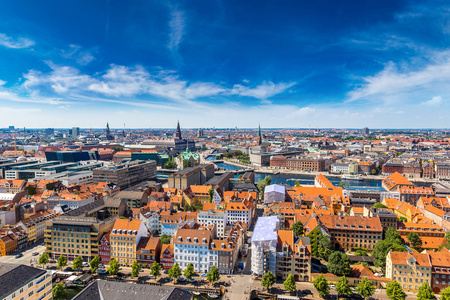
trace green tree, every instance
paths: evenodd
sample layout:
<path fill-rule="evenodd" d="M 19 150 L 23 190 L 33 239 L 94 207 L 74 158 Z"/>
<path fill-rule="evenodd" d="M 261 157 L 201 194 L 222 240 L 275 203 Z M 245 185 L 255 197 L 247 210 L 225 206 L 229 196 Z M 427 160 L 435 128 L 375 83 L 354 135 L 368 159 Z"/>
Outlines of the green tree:
<path fill-rule="evenodd" d="M 207 280 L 211 283 L 218 281 L 220 277 L 220 274 L 218 268 L 214 266 L 212 266 L 207 274 Z"/>
<path fill-rule="evenodd" d="M 285 290 L 290 292 L 294 292 L 296 289 L 296 284 L 295 279 L 293 274 L 289 274 L 283 284 Z"/>
<path fill-rule="evenodd" d="M 41 265 L 46 266 L 44 265 L 48 264 L 49 258 L 49 256 L 47 252 L 43 252 L 41 256 L 39 257 L 38 264 Z"/>
<path fill-rule="evenodd" d="M 450 242 L 450 231 L 445 234 L 445 238 L 449 244 Z"/>
<path fill-rule="evenodd" d="M 300 183 L 297 179 L 294 184 L 295 187 L 300 187 Z"/>
<path fill-rule="evenodd" d="M 33 185 L 27 185 L 29 186 L 25 187 L 25 190 L 28 191 L 28 195 L 31 196 L 36 194 L 36 187 Z"/>
<path fill-rule="evenodd" d="M 232 157 L 231 153 L 227 152 L 225 153 L 225 157 L 229 159 L 229 158 L 233 158 Z"/>
<path fill-rule="evenodd" d="M 214 191 L 213 189 L 209 189 L 208 191 L 209 199 L 209 203 L 211 203 L 213 199 Z"/>
<path fill-rule="evenodd" d="M 115 146 L 112 146 L 111 149 L 117 152 L 123 151 L 123 147 L 119 145 Z"/>
<path fill-rule="evenodd" d="M 136 261 L 134 261 L 131 268 L 131 277 L 138 277 L 139 275 L 140 270 L 142 269 L 142 265 Z"/>
<path fill-rule="evenodd" d="M 367 252 L 364 250 L 360 250 L 362 249 L 355 251 L 355 256 L 368 256 Z"/>
<path fill-rule="evenodd" d="M 181 275 L 181 270 L 177 262 L 169 269 L 168 274 L 175 282 Z"/>
<path fill-rule="evenodd" d="M 64 284 L 60 282 L 55 285 L 52 290 L 52 295 L 53 299 L 58 300 L 68 299 L 67 298 L 67 293 L 66 288 Z"/>
<path fill-rule="evenodd" d="M 441 290 L 440 294 L 441 298 L 439 299 L 444 300 L 450 300 L 450 287 L 448 287 L 446 288 L 442 290 Z M 405 299 L 400 299 L 403 300 Z"/>
<path fill-rule="evenodd" d="M 387 206 L 381 203 L 377 202 L 371 207 L 375 208 L 379 208 L 377 209 L 384 208 L 388 208 Z"/>
<path fill-rule="evenodd" d="M 243 174 L 240 174 L 238 177 L 238 179 L 242 179 L 243 178 Z"/>
<path fill-rule="evenodd" d="M 348 275 L 350 274 L 350 262 L 348 256 L 344 253 L 338 251 L 334 251 L 330 256 L 328 260 L 328 264 L 327 267 L 329 272 L 337 276 Z"/>
<path fill-rule="evenodd" d="M 163 234 L 160 238 L 160 242 L 162 245 L 166 244 L 170 244 L 170 241 L 172 237 L 171 235 Z"/>
<path fill-rule="evenodd" d="M 410 232 L 407 236 L 407 238 L 411 246 L 415 249 L 420 252 L 422 248 L 422 241 L 418 234 L 415 232 Z"/>
<path fill-rule="evenodd" d="M 352 293 L 352 291 L 350 287 L 348 285 L 349 281 L 348 280 L 344 274 L 339 280 L 336 285 L 336 292 L 338 293 L 338 297 L 340 295 L 348 295 Z"/>
<path fill-rule="evenodd" d="M 403 290 L 401 286 L 396 280 L 389 282 L 386 287 L 386 294 L 389 299 L 394 300 L 405 300 L 406 296 L 406 294 Z"/>
<path fill-rule="evenodd" d="M 357 292 L 362 296 L 365 298 L 371 297 L 374 294 L 375 290 L 373 283 L 366 278 L 363 278 L 363 280 L 361 280 L 357 287 Z"/>
<path fill-rule="evenodd" d="M 313 284 L 315 288 L 321 297 L 325 297 L 330 294 L 329 293 L 330 288 L 329 287 L 328 282 L 324 276 L 323 275 L 319 275 L 313 282 Z"/>
<path fill-rule="evenodd" d="M 334 251 L 334 246 L 331 241 L 328 237 L 323 237 L 318 244 L 318 256 L 327 261 L 330 256 Z"/>
<path fill-rule="evenodd" d="M 272 182 L 272 178 L 270 176 L 266 176 L 264 179 L 258 182 L 257 186 L 261 196 L 263 199 L 264 195 L 265 187 L 271 184 Z"/>
<path fill-rule="evenodd" d="M 385 235 L 385 239 L 377 242 L 374 249 L 371 254 L 374 259 L 374 266 L 381 267 L 384 271 L 386 264 L 386 257 L 390 250 L 403 252 L 407 252 L 402 242 L 400 235 L 396 230 L 392 228 L 388 228 Z"/>
<path fill-rule="evenodd" d="M 61 269 L 67 265 L 67 260 L 65 256 L 64 255 L 60 255 L 58 258 L 57 263 L 57 267 Z"/>
<path fill-rule="evenodd" d="M 186 168 L 190 167 L 191 165 L 189 160 L 183 160 L 183 169 Z"/>
<path fill-rule="evenodd" d="M 110 275 L 117 275 L 119 271 L 119 264 L 115 258 L 112 258 L 110 262 L 107 271 L 109 274 Z"/>
<path fill-rule="evenodd" d="M 401 216 L 399 219 L 400 222 L 407 222 L 407 219 L 405 217 Z"/>
<path fill-rule="evenodd" d="M 191 280 L 195 273 L 194 268 L 192 264 L 193 263 L 189 263 L 185 270 L 184 271 L 183 275 L 185 275 L 183 276 L 189 280 Z"/>
<path fill-rule="evenodd" d="M 419 288 L 417 295 L 417 300 L 436 300 L 436 297 L 433 292 L 431 288 L 428 283 L 429 282 L 424 282 Z"/>
<path fill-rule="evenodd" d="M 296 221 L 298 222 L 294 223 L 290 229 L 291 230 L 293 230 L 294 236 L 295 236 L 299 237 L 303 235 L 304 231 L 304 227 L 302 222 L 300 221 Z"/>
<path fill-rule="evenodd" d="M 100 257 L 97 255 L 96 254 L 92 260 L 91 259 L 90 265 L 90 269 L 91 273 L 95 273 L 99 266 L 100 262 Z"/>
<path fill-rule="evenodd" d="M 340 189 L 341 188 L 343 188 L 348 185 L 342 180 L 339 184 Z"/>
<path fill-rule="evenodd" d="M 270 271 L 269 271 L 265 273 L 262 278 L 261 285 L 267 288 L 268 291 L 275 283 L 276 281 L 276 278 L 274 274 Z"/>
<path fill-rule="evenodd" d="M 74 261 L 72 265 L 72 267 L 75 271 L 76 270 L 82 269 L 83 258 L 80 256 L 78 256 Z"/>
<path fill-rule="evenodd" d="M 377 174 L 377 170 L 376 169 L 372 169 L 371 172 L 372 175 L 376 175 Z"/>
<path fill-rule="evenodd" d="M 160 276 L 161 274 L 161 268 L 162 268 L 160 264 L 156 262 L 155 262 L 151 265 L 150 270 L 150 274 L 156 278 Z"/>

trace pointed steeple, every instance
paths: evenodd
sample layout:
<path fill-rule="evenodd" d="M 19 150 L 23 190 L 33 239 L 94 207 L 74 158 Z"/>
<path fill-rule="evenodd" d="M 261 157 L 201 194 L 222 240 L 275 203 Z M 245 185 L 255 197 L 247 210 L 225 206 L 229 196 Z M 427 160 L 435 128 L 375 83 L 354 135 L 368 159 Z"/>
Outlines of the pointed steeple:
<path fill-rule="evenodd" d="M 262 140 L 261 131 L 260 124 L 259 122 L 258 129 L 258 145 L 261 145 L 262 144 Z"/>
<path fill-rule="evenodd" d="M 175 135 L 176 140 L 177 139 L 182 139 L 181 131 L 180 126 L 179 120 L 177 123 L 177 127 Z"/>

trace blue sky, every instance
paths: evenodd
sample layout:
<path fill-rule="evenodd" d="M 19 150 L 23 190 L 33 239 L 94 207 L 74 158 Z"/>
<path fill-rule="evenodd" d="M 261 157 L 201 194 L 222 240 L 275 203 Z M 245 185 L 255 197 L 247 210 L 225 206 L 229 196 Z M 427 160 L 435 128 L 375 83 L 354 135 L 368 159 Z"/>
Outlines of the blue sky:
<path fill-rule="evenodd" d="M 443 1 L 182 1 L 42 1 L 2 1 L 0 12 L 0 128 L 12 125 L 20 127 L 104 127 L 107 121 L 113 128 L 130 127 L 174 127 L 179 119 L 183 127 L 256 127 L 260 121 L 262 127 L 269 127 L 404 128 L 447 128 L 446 118 L 450 112 L 450 5 Z"/>

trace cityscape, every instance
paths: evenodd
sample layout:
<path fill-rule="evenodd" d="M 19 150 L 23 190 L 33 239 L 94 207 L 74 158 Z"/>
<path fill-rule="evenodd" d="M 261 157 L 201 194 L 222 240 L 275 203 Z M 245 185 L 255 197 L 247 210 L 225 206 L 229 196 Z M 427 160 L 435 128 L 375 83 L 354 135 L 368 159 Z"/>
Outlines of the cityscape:
<path fill-rule="evenodd" d="M 446 123 L 450 112 L 449 2 L 443 1 L 203 1 L 85 1 L 4 1 L 0 5 L 0 300 L 212 300 L 301 300 L 305 299 L 450 300 L 450 126 Z"/>

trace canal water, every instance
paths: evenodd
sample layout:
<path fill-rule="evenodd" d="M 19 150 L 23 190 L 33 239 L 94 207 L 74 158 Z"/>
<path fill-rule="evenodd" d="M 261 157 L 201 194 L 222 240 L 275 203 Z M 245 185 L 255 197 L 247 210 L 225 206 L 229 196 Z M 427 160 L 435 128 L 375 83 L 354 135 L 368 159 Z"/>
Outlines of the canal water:
<path fill-rule="evenodd" d="M 263 173 L 255 173 L 255 182 L 258 182 L 268 176 L 272 177 L 272 184 L 288 184 L 294 186 L 296 181 L 299 181 L 300 185 L 314 185 L 314 181 L 315 175 L 301 174 L 291 174 L 281 173 L 277 174 Z M 334 186 L 339 186 L 340 182 L 344 180 L 347 189 L 356 189 L 379 190 L 384 190 L 381 185 L 382 185 L 380 180 L 362 180 L 364 181 L 342 179 L 337 177 L 327 177 Z M 221 162 L 223 163 L 216 163 L 216 166 L 222 168 L 226 170 L 232 171 L 242 169 L 241 167 L 236 166 L 228 164 Z M 171 174 L 162 172 L 158 172 L 158 178 L 166 178 Z M 418 186 L 429 186 L 429 184 L 425 183 L 414 183 Z M 240 176 L 237 173 L 235 176 L 236 177 Z"/>

